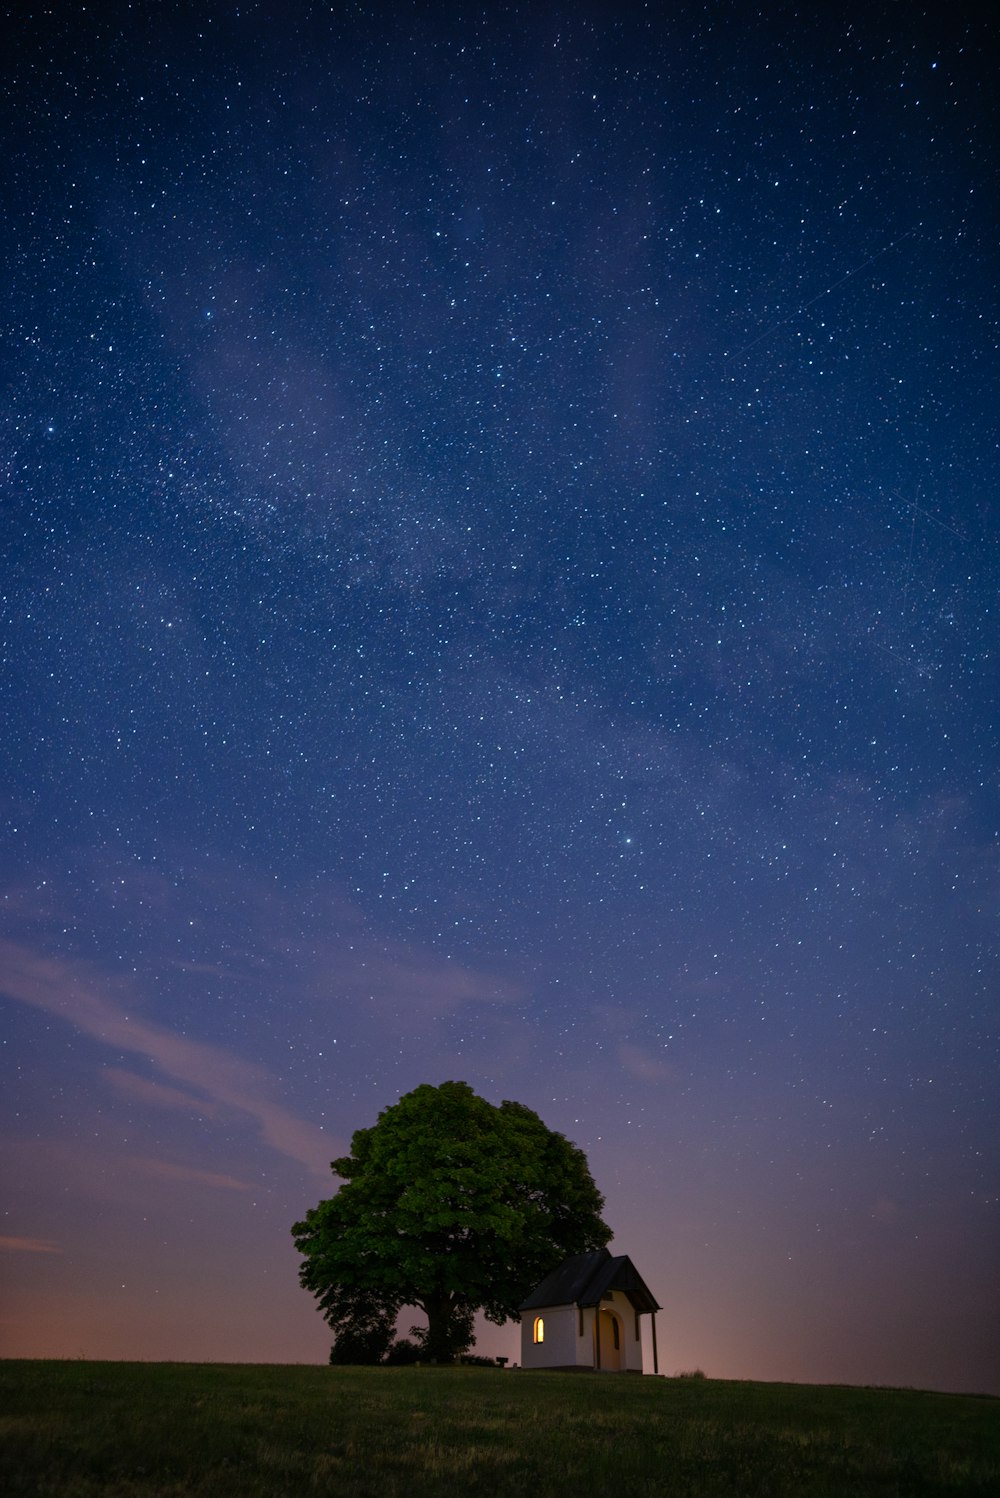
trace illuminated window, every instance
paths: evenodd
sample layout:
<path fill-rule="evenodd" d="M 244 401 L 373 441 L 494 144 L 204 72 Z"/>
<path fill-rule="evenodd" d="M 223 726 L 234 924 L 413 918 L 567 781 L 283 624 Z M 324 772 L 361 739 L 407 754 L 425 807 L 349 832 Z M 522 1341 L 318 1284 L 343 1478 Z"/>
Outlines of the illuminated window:
<path fill-rule="evenodd" d="M 542 1317 L 537 1317 L 534 1321 L 534 1330 L 533 1339 L 535 1344 L 540 1344 L 544 1342 L 544 1321 Z"/>

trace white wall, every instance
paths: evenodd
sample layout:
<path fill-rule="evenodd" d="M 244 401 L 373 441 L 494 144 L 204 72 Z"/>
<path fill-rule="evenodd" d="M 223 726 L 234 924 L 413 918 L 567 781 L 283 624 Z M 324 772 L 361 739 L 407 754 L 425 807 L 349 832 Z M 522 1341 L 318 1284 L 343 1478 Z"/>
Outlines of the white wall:
<path fill-rule="evenodd" d="M 521 1324 L 521 1360 L 523 1368 L 540 1368 L 558 1366 L 571 1366 L 577 1363 L 576 1307 L 562 1306 L 537 1309 L 523 1313 Z M 544 1318 L 544 1343 L 536 1344 L 533 1340 L 536 1317 Z"/>
<path fill-rule="evenodd" d="M 641 1331 L 639 1340 L 635 1338 L 636 1322 L 635 1311 L 624 1292 L 614 1290 L 610 1300 L 602 1301 L 603 1306 L 615 1312 L 621 1323 L 621 1365 L 623 1370 L 641 1372 L 643 1367 Z"/>
<path fill-rule="evenodd" d="M 575 1356 L 574 1361 L 577 1366 L 581 1367 L 592 1368 L 594 1361 L 594 1308 L 585 1308 L 583 1312 L 583 1336 L 579 1335 L 580 1318 L 579 1309 L 574 1307 Z"/>
<path fill-rule="evenodd" d="M 538 1309 L 523 1314 L 521 1324 L 521 1365 L 525 1368 L 577 1367 L 592 1368 L 594 1363 L 594 1328 L 595 1308 L 585 1308 L 583 1315 L 583 1336 L 579 1335 L 579 1310 L 574 1306 L 558 1306 Z M 609 1299 L 602 1300 L 602 1308 L 616 1313 L 620 1322 L 620 1366 L 622 1370 L 643 1372 L 643 1342 L 635 1337 L 636 1314 L 626 1295 L 616 1289 Z M 540 1316 L 544 1319 L 544 1342 L 536 1345 L 533 1340 L 535 1319 Z M 602 1362 L 607 1369 L 609 1348 L 602 1342 Z"/>

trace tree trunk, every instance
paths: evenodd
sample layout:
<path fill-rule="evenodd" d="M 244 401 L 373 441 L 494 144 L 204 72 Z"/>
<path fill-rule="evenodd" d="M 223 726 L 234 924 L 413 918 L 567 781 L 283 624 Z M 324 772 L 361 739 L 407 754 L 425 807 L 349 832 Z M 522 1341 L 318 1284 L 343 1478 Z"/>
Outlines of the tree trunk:
<path fill-rule="evenodd" d="M 428 1325 L 424 1345 L 425 1354 L 430 1360 L 442 1363 L 453 1363 L 461 1353 L 466 1352 L 474 1343 L 474 1309 L 455 1295 L 446 1294 L 419 1302 L 427 1317 Z"/>
<path fill-rule="evenodd" d="M 425 1348 L 429 1361 L 448 1364 L 454 1361 L 456 1350 L 454 1343 L 454 1329 L 452 1323 L 452 1305 L 447 1296 L 426 1301 L 423 1307 L 427 1316 L 428 1323 Z"/>

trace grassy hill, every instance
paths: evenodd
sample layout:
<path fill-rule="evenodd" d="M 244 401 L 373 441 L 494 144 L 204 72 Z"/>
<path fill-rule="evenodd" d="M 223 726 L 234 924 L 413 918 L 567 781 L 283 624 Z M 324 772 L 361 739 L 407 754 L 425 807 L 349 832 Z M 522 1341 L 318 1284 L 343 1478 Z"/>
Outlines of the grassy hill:
<path fill-rule="evenodd" d="M 421 1498 L 425 1495 L 478 1493 L 536 1498 L 659 1495 L 675 1498 L 867 1498 L 925 1498 L 960 1494 L 994 1498 L 1000 1491 L 1000 1400 L 913 1391 L 459 1369 L 337 1369 L 324 1367 L 10 1361 L 0 1364 L 0 1490 L 10 1497 L 88 1498 L 100 1494 L 123 1498 L 268 1498 L 272 1495 L 336 1494 L 338 1498 Z"/>

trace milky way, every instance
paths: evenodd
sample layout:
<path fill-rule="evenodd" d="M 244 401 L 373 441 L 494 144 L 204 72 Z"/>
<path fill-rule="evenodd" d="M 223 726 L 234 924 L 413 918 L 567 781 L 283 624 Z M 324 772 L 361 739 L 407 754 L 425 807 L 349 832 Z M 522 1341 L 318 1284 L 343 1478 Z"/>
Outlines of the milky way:
<path fill-rule="evenodd" d="M 24 19 L 4 72 L 2 633 L 5 669 L 2 920 L 5 1355 L 323 1361 L 330 1337 L 298 1282 L 289 1226 L 334 1185 L 327 1162 L 382 1109 L 418 1083 L 463 1078 L 492 1101 L 516 1097 L 585 1149 L 617 1237 L 661 1303 L 660 1365 L 737 1377 L 877 1382 L 998 1391 L 998 1043 L 995 29 L 962 3 L 925 16 L 882 4 L 757 16 L 722 3 L 664 8 L 205 6 L 75 9 Z M 481 1348 L 516 1355 L 512 1332 L 488 1328 Z"/>

